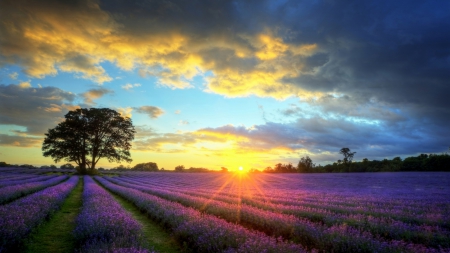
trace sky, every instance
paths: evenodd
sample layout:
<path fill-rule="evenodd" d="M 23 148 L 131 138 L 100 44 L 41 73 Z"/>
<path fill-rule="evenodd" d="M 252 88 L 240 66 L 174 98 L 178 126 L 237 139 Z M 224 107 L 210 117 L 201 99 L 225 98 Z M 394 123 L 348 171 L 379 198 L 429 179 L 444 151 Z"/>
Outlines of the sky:
<path fill-rule="evenodd" d="M 240 167 L 261 169 L 279 163 L 297 163 L 301 157 L 308 156 L 317 164 L 328 164 L 342 158 L 338 151 L 345 146 L 356 152 L 354 160 L 379 160 L 399 156 L 403 158 L 424 153 L 441 153 L 449 151 L 450 140 L 450 1 L 379 0 L 375 1 L 323 0 L 238 1 L 72 0 L 68 1 L 44 0 L 1 0 L 0 5 L 0 160 L 12 164 L 53 165 L 52 158 L 42 156 L 41 148 L 45 133 L 62 121 L 67 111 L 79 108 L 111 108 L 132 119 L 136 132 L 131 153 L 132 163 L 123 166 L 155 161 L 160 168 L 171 169 L 178 165 L 216 169 L 224 167 L 234 170 Z M 97 166 L 109 168 L 119 165 L 102 159 Z"/>

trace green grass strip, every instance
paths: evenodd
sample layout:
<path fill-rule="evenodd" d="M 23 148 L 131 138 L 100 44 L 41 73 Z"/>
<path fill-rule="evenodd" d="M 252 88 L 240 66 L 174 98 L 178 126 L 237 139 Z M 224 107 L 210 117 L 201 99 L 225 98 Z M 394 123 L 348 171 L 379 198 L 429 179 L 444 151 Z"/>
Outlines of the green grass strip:
<path fill-rule="evenodd" d="M 75 228 L 76 224 L 75 225 L 76 218 L 81 209 L 82 204 L 83 181 L 81 177 L 79 183 L 69 195 L 58 212 L 51 216 L 49 221 L 43 224 L 31 234 L 30 238 L 25 242 L 25 252 L 30 253 L 46 253 L 69 252 L 74 252 L 75 246 L 75 240 L 72 233 Z"/>
<path fill-rule="evenodd" d="M 143 225 L 143 231 L 147 240 L 147 244 L 149 245 L 149 249 L 154 250 L 158 252 L 170 253 L 181 252 L 189 252 L 188 248 L 183 250 L 174 238 L 170 236 L 170 234 L 155 222 L 149 218 L 143 213 L 134 205 L 125 199 L 109 191 L 116 200 L 126 210 L 133 216 L 133 218 Z"/>

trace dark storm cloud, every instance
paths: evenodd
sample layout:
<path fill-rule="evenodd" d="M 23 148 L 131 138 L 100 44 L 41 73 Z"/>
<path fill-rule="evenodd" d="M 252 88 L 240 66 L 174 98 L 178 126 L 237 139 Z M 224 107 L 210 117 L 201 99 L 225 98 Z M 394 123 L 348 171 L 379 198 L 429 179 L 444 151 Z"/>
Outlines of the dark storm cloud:
<path fill-rule="evenodd" d="M 64 91 L 58 88 L 53 87 L 31 88 L 33 87 L 14 85 L 0 85 L 0 124 L 5 125 L 12 125 L 24 127 L 27 129 L 17 134 L 26 134 L 43 136 L 45 132 L 59 122 L 66 112 L 76 107 L 72 104 L 76 96 L 72 93 Z"/>
<path fill-rule="evenodd" d="M 291 40 L 302 42 L 313 40 L 325 51 L 323 56 L 315 55 L 308 64 L 319 66 L 316 73 L 304 75 L 285 81 L 312 90 L 327 92 L 331 91 L 368 99 L 373 98 L 388 103 L 391 107 L 412 110 L 415 116 L 427 116 L 435 110 L 441 111 L 437 117 L 450 119 L 449 109 L 441 110 L 450 107 L 450 103 L 446 96 L 450 91 L 450 33 L 446 32 L 450 27 L 450 3 L 445 1 L 323 1 L 314 3 L 291 1 L 281 8 L 278 13 L 291 13 L 283 16 L 283 21 L 297 33 Z M 307 19 L 307 22 L 291 22 Z M 427 112 L 422 114 L 424 107 Z"/>
<path fill-rule="evenodd" d="M 298 87 L 307 91 L 325 93 L 316 99 L 300 98 L 322 113 L 309 119 L 299 118 L 298 122 L 286 125 L 273 123 L 261 126 L 251 132 L 246 132 L 245 128 L 225 127 L 215 130 L 222 132 L 228 130 L 262 142 L 255 142 L 268 147 L 286 145 L 294 149 L 303 141 L 306 148 L 336 150 L 345 145 L 359 148 L 360 155 L 383 157 L 398 154 L 442 151 L 450 144 L 450 139 L 447 127 L 450 123 L 450 36 L 450 2 L 440 1 L 216 1 L 200 2 L 168 1 L 135 1 L 126 7 L 118 4 L 101 3 L 104 8 L 114 13 L 122 12 L 123 21 L 137 17 L 148 22 L 136 28 L 135 32 L 147 29 L 178 29 L 194 36 L 197 41 L 212 40 L 220 34 L 230 43 L 237 45 L 230 47 L 219 46 L 203 49 L 199 53 L 204 61 L 213 64 L 215 69 L 240 69 L 241 73 L 251 72 L 259 62 L 257 58 L 251 57 L 238 58 L 235 53 L 237 47 L 244 52 L 256 50 L 254 44 L 237 34 L 255 35 L 271 29 L 273 36 L 282 38 L 283 42 L 290 45 L 317 44 L 318 52 L 302 59 L 302 74 L 294 77 L 287 75 L 282 78 L 285 87 Z M 245 89 L 254 89 L 238 83 L 244 90 L 231 86 L 215 90 L 226 94 L 245 93 Z M 282 113 L 287 116 L 298 116 L 301 109 L 294 105 Z M 278 90 L 296 91 L 275 86 L 273 94 Z M 296 62 L 291 60 L 286 66 L 292 66 Z M 147 13 L 151 13 L 151 19 L 144 18 Z M 266 94 L 271 94 L 270 89 L 265 89 Z M 326 93 L 337 93 L 337 97 Z"/>
<path fill-rule="evenodd" d="M 18 136 L 12 135 L 0 134 L 0 146 L 5 146 L 26 147 L 33 147 L 40 146 L 42 143 L 42 138 L 30 137 Z"/>

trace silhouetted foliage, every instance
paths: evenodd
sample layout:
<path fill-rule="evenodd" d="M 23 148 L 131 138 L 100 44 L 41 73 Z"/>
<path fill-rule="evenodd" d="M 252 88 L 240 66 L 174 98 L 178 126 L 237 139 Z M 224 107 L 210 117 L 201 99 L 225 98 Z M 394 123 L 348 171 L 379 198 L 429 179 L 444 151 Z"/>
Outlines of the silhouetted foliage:
<path fill-rule="evenodd" d="M 312 159 L 308 156 L 304 157 L 302 157 L 299 162 L 297 166 L 297 171 L 301 173 L 311 172 L 315 165 L 312 161 Z"/>
<path fill-rule="evenodd" d="M 83 108 L 68 112 L 65 116 L 65 120 L 52 129 L 49 129 L 42 147 L 43 155 L 52 157 L 55 163 L 63 159 L 69 162 L 75 162 L 78 166 L 78 172 L 81 174 L 93 173 L 97 162 L 102 158 L 106 158 L 111 162 L 118 162 L 122 161 L 131 162 L 130 154 L 131 142 L 134 138 L 135 131 L 130 118 L 124 118 L 116 111 L 106 108 L 93 108 L 87 109 Z"/>
<path fill-rule="evenodd" d="M 145 171 L 159 171 L 157 164 L 152 162 L 147 162 L 149 163 L 142 163 L 135 165 L 132 169 L 132 170 Z"/>
<path fill-rule="evenodd" d="M 191 172 L 209 172 L 210 170 L 206 168 L 198 167 L 191 167 L 186 171 Z"/>
<path fill-rule="evenodd" d="M 179 165 L 175 167 L 175 171 L 179 172 L 183 172 L 185 169 L 184 165 Z"/>
<path fill-rule="evenodd" d="M 353 159 L 354 155 L 356 152 L 351 152 L 349 148 L 344 147 L 344 148 L 341 149 L 340 152 L 344 157 L 344 158 L 342 162 L 346 165 L 351 164 Z"/>
<path fill-rule="evenodd" d="M 75 168 L 72 164 L 68 163 L 66 164 L 62 165 L 61 164 L 60 169 L 75 169 Z"/>

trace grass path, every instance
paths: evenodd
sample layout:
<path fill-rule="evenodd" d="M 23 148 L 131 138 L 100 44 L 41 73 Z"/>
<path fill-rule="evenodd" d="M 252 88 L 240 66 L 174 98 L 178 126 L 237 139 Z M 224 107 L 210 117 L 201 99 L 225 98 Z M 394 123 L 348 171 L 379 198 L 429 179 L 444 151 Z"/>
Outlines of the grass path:
<path fill-rule="evenodd" d="M 183 252 L 188 252 L 188 250 L 182 250 L 174 238 L 170 236 L 170 234 L 162 228 L 156 223 L 139 210 L 136 206 L 129 202 L 125 199 L 109 191 L 114 197 L 121 205 L 125 209 L 130 212 L 134 219 L 143 225 L 143 231 L 147 240 L 148 245 L 149 245 L 151 250 L 154 250 L 158 252 L 170 253 Z"/>
<path fill-rule="evenodd" d="M 75 221 L 77 216 L 80 211 L 82 204 L 83 181 L 80 177 L 80 181 L 64 202 L 60 210 L 53 215 L 48 222 L 44 223 L 35 231 L 32 234 L 25 244 L 25 252 L 30 253 L 42 253 L 73 252 L 75 247 L 75 242 L 72 233 L 76 226 Z"/>

